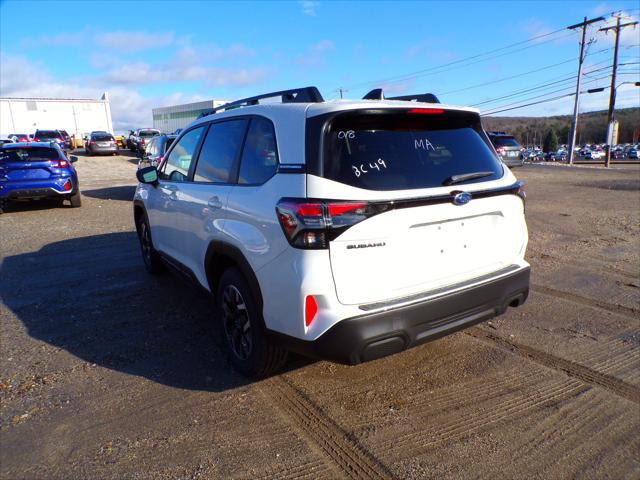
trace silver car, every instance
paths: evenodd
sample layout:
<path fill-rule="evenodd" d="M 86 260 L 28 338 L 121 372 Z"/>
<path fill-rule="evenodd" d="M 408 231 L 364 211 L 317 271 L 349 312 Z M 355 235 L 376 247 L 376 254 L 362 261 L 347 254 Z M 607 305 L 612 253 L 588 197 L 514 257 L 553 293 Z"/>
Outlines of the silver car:
<path fill-rule="evenodd" d="M 118 152 L 118 147 L 115 138 L 109 133 L 95 132 L 90 135 L 85 146 L 86 153 L 90 155 L 109 154 L 116 155 Z"/>

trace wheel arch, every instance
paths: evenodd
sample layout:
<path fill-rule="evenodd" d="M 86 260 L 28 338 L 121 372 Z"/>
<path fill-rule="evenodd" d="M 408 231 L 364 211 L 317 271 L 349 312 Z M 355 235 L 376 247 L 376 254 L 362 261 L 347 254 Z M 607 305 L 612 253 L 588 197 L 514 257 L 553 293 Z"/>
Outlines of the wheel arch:
<path fill-rule="evenodd" d="M 257 278 L 253 270 L 248 261 L 240 249 L 228 243 L 220 241 L 212 241 L 209 245 L 205 257 L 205 270 L 210 291 L 215 296 L 217 287 L 221 276 L 228 267 L 237 267 L 247 281 L 254 297 L 262 318 L 263 300 L 260 286 Z"/>
<path fill-rule="evenodd" d="M 134 222 L 136 229 L 139 235 L 139 220 L 141 217 L 146 215 L 146 211 L 143 202 L 139 200 L 134 200 L 133 204 Z"/>

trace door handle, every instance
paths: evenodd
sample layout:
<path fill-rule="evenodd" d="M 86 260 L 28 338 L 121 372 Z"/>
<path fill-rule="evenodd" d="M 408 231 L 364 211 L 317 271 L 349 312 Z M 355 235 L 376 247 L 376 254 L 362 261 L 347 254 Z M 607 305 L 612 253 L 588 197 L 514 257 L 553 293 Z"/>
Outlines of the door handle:
<path fill-rule="evenodd" d="M 207 204 L 209 208 L 214 209 L 218 209 L 222 208 L 222 203 L 219 198 L 218 196 L 214 196 L 209 199 Z"/>

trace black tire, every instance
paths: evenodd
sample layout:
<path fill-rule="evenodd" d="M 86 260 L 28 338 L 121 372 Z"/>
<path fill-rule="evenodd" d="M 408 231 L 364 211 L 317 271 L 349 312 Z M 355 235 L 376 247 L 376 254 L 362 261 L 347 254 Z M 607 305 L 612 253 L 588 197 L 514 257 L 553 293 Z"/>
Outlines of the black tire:
<path fill-rule="evenodd" d="M 252 378 L 264 378 L 278 371 L 286 361 L 288 352 L 284 349 L 271 343 L 266 337 L 264 329 L 264 322 L 252 292 L 245 278 L 237 268 L 231 267 L 224 272 L 220 279 L 216 296 L 216 305 L 217 313 L 222 325 L 230 360 L 235 369 L 245 376 Z"/>
<path fill-rule="evenodd" d="M 82 203 L 81 197 L 81 193 L 78 189 L 74 194 L 68 197 L 69 200 L 72 208 L 76 208 L 81 207 Z"/>
<path fill-rule="evenodd" d="M 149 225 L 145 214 L 141 214 L 137 219 L 137 224 L 136 226 L 140 243 L 143 260 L 146 269 L 150 274 L 157 275 L 163 273 L 165 270 L 165 266 L 156 250 L 154 248 Z"/>

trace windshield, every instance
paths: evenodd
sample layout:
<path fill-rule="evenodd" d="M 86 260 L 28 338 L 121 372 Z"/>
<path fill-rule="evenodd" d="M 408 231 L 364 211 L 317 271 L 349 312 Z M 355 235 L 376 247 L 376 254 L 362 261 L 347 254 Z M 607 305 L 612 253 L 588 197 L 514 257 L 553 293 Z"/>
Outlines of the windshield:
<path fill-rule="evenodd" d="M 60 158 L 58 153 L 54 148 L 34 147 L 27 147 L 23 148 L 0 149 L 0 162 L 27 162 L 35 160 L 57 160 Z"/>
<path fill-rule="evenodd" d="M 445 185 L 452 178 L 480 172 L 487 174 L 480 177 L 471 176 L 463 184 L 497 179 L 502 176 L 503 170 L 499 161 L 484 139 L 478 116 L 464 112 L 449 112 L 435 109 L 436 114 L 407 113 L 373 113 L 351 112 L 337 116 L 330 124 L 326 134 L 323 167 L 323 177 L 359 188 L 374 190 L 396 190 L 438 187 Z"/>
<path fill-rule="evenodd" d="M 514 137 L 510 136 L 501 136 L 499 137 L 493 137 L 491 138 L 492 142 L 495 146 L 512 147 L 520 147 L 519 143 L 516 141 Z"/>

